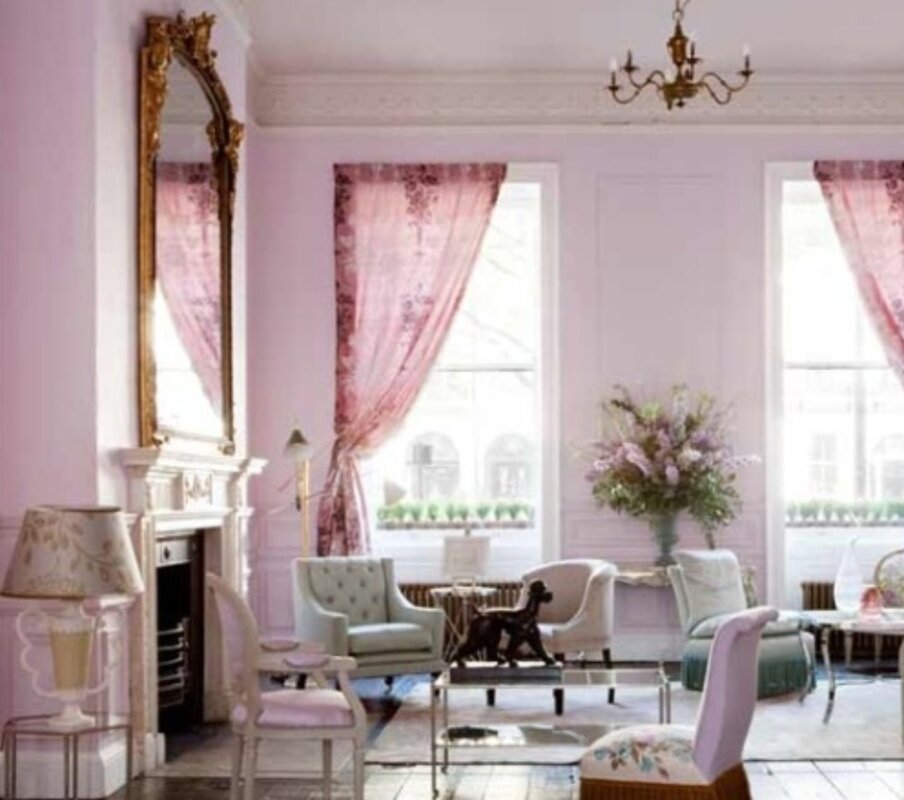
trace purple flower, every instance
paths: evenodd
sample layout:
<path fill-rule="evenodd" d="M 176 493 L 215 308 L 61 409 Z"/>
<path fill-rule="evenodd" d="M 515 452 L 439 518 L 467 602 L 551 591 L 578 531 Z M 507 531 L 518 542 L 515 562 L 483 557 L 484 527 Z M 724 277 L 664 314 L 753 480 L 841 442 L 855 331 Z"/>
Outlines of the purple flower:
<path fill-rule="evenodd" d="M 632 442 L 624 442 L 622 446 L 625 459 L 636 467 L 643 473 L 645 477 L 650 477 L 652 470 L 649 460 L 641 448 L 636 444 Z"/>
<path fill-rule="evenodd" d="M 669 464 L 665 470 L 666 483 L 670 486 L 675 486 L 679 483 L 680 475 L 678 468 L 673 464 Z"/>

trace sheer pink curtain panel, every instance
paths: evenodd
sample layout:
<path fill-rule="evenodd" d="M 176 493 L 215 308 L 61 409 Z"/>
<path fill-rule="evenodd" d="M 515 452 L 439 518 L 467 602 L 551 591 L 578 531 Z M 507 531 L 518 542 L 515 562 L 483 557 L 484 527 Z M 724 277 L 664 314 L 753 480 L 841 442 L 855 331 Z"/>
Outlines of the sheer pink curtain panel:
<path fill-rule="evenodd" d="M 337 315 L 337 343 L 335 439 L 327 480 L 318 511 L 318 553 L 323 556 L 368 553 L 369 539 L 358 461 L 361 454 L 377 448 L 397 429 L 412 406 L 442 346 L 467 286 L 507 170 L 505 164 L 346 164 L 334 166 L 335 204 L 334 208 Z"/>
<path fill-rule="evenodd" d="M 860 293 L 892 367 L 900 380 L 904 383 L 904 161 L 816 161 L 814 171 Z"/>
<path fill-rule="evenodd" d="M 219 201 L 210 163 L 157 163 L 156 182 L 156 270 L 160 288 L 172 316 L 178 337 L 199 377 L 205 394 L 218 414 L 222 407 L 222 384 L 221 361 L 222 346 Z"/>

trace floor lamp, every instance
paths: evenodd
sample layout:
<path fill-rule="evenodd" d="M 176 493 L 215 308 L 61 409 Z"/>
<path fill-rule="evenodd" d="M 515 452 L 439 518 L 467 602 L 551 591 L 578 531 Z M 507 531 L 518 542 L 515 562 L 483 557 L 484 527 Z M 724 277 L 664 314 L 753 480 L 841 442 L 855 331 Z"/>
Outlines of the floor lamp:
<path fill-rule="evenodd" d="M 313 447 L 303 434 L 297 425 L 292 430 L 284 448 L 284 453 L 293 460 L 295 466 L 296 484 L 296 508 L 300 511 L 301 521 L 301 555 L 304 559 L 311 555 L 310 529 L 308 506 L 310 494 L 310 460 L 313 453 Z"/>

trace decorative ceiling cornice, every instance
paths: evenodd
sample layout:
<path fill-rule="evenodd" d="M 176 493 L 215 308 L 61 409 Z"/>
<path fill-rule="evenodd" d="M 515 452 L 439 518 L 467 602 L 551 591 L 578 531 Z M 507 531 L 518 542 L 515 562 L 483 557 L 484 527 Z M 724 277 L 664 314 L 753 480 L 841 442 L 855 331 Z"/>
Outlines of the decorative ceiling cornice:
<path fill-rule="evenodd" d="M 759 75 L 736 101 L 726 108 L 702 102 L 678 111 L 667 112 L 652 94 L 627 107 L 616 106 L 606 92 L 603 74 L 570 73 L 566 74 L 477 75 L 363 75 L 257 76 L 253 93 L 253 112 L 258 125 L 283 127 L 460 126 L 590 126 L 629 124 L 684 127 L 724 125 L 754 126 L 783 125 L 904 125 L 904 76 L 872 75 L 832 79 L 803 75 L 766 79 Z"/>

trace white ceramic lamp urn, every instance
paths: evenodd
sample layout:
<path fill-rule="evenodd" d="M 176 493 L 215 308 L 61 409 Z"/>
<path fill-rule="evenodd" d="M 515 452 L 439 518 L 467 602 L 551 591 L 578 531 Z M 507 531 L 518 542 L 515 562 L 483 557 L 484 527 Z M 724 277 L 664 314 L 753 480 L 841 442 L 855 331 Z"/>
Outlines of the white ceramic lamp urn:
<path fill-rule="evenodd" d="M 20 660 L 24 669 L 31 675 L 35 691 L 42 696 L 55 697 L 63 703 L 63 711 L 49 721 L 51 725 L 64 729 L 84 728 L 94 721 L 80 709 L 84 698 L 103 689 L 114 664 L 106 664 L 98 684 L 89 688 L 92 647 L 104 613 L 91 614 L 83 606 L 85 600 L 112 596 L 133 595 L 143 592 L 143 583 L 121 509 L 113 507 L 74 507 L 38 506 L 26 511 L 13 554 L 8 566 L 1 592 L 4 596 L 42 602 L 40 608 L 25 608 L 18 616 L 16 625 L 23 647 Z M 51 687 L 41 685 L 42 670 L 32 662 L 34 647 L 32 637 L 36 634 L 46 634 L 49 640 L 53 680 Z"/>

